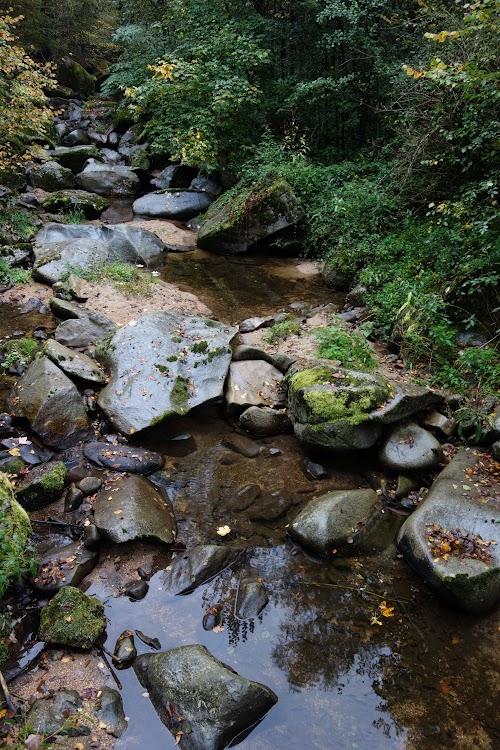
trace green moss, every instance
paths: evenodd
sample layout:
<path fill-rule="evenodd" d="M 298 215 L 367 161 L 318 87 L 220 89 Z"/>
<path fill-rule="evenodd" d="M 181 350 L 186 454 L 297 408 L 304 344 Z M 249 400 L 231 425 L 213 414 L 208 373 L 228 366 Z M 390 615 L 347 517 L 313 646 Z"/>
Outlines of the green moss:
<path fill-rule="evenodd" d="M 164 412 L 164 413 L 153 418 L 151 422 L 151 426 L 155 426 L 159 424 L 169 417 L 177 413 L 171 410 L 168 410 Z"/>
<path fill-rule="evenodd" d="M 178 357 L 174 355 L 168 357 L 166 361 L 171 362 L 176 362 L 178 359 Z"/>
<path fill-rule="evenodd" d="M 41 640 L 49 643 L 86 649 L 90 648 L 105 629 L 106 623 L 103 604 L 94 598 L 84 594 L 78 589 L 69 586 L 60 590 L 51 602 L 44 607 L 41 613 L 39 635 Z"/>
<path fill-rule="evenodd" d="M 8 476 L 0 472 L 0 598 L 3 596 L 11 580 L 20 576 L 27 568 L 29 561 L 26 556 L 26 547 L 31 531 L 30 521 L 26 512 L 14 498 L 13 491 Z"/>
<path fill-rule="evenodd" d="M 182 338 L 175 336 L 177 337 L 172 337 L 172 342 L 176 343 L 180 343 L 182 342 Z"/>
<path fill-rule="evenodd" d="M 11 365 L 19 364 L 25 366 L 33 360 L 39 351 L 38 342 L 32 338 L 21 338 L 21 339 L 9 341 L 1 348 L 6 355 L 2 366 L 6 369 Z"/>
<path fill-rule="evenodd" d="M 229 353 L 229 350 L 223 347 L 219 347 L 209 352 L 205 361 L 206 362 L 210 362 L 215 358 L 223 355 Z"/>
<path fill-rule="evenodd" d="M 169 374 L 169 368 L 164 365 L 163 365 L 156 363 L 154 364 L 155 368 L 162 374 Z"/>
<path fill-rule="evenodd" d="M 196 354 L 205 352 L 208 348 L 208 343 L 206 340 L 202 340 L 195 343 L 192 347 L 192 352 Z"/>
<path fill-rule="evenodd" d="M 36 507 L 42 504 L 46 505 L 60 497 L 64 489 L 67 471 L 64 462 L 55 462 L 48 464 L 44 464 L 31 470 L 25 480 L 26 484 L 19 487 L 16 492 L 17 499 L 28 509 Z"/>
<path fill-rule="evenodd" d="M 184 377 L 177 375 L 171 394 L 171 400 L 173 405 L 179 407 L 185 406 L 185 405 L 189 398 L 188 382 Z"/>
<path fill-rule="evenodd" d="M 271 326 L 264 337 L 265 341 L 272 344 L 282 340 L 286 340 L 291 335 L 300 335 L 302 330 L 301 328 L 300 321 L 291 319 L 279 322 Z"/>
<path fill-rule="evenodd" d="M 219 323 L 217 321 L 209 319 L 206 319 L 204 322 L 207 327 L 217 328 L 219 325 Z"/>

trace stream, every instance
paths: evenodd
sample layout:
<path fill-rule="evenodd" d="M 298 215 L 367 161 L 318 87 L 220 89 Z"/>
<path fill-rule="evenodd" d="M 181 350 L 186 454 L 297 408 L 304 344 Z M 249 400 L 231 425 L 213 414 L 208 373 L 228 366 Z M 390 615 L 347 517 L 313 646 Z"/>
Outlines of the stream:
<path fill-rule="evenodd" d="M 246 547 L 235 564 L 188 595 L 174 596 L 165 591 L 163 580 L 173 552 L 148 542 L 103 545 L 100 562 L 81 587 L 104 603 L 108 622 L 105 646 L 110 652 L 123 630 L 139 630 L 161 642 L 162 651 L 185 644 L 204 644 L 213 655 L 245 677 L 265 684 L 275 692 L 279 701 L 238 746 L 243 750 L 432 750 L 448 747 L 460 750 L 497 750 L 500 746 L 500 715 L 498 711 L 499 610 L 483 616 L 467 616 L 442 605 L 396 551 L 394 539 L 405 515 L 387 512 L 385 521 L 365 542 L 361 554 L 324 563 L 297 550 L 286 537 L 286 526 L 308 499 L 331 490 L 367 486 L 363 473 L 371 467 L 350 462 L 343 457 L 326 459 L 327 478 L 312 480 L 304 473 L 304 452 L 292 433 L 260 440 L 263 449 L 255 459 L 241 456 L 229 463 L 222 443 L 235 429 L 218 404 L 198 408 L 186 416 L 148 430 L 132 443 L 161 452 L 171 476 L 163 488 L 174 506 L 179 541 L 185 545 L 220 543 Z M 325 288 L 318 274 L 300 272 L 300 262 L 290 259 L 220 257 L 200 251 L 169 255 L 162 270 L 162 278 L 198 296 L 222 322 L 233 323 L 255 315 L 268 315 L 297 302 L 307 305 L 342 304 L 342 297 Z M 159 718 L 131 668 L 119 671 L 128 730 L 116 741 L 115 750 L 174 750 L 176 743 Z M 38 604 L 34 594 L 18 633 L 7 675 L 25 664 L 42 648 L 36 637 Z M 242 621 L 235 616 L 235 603 L 242 581 L 257 578 L 264 581 L 270 601 L 258 618 Z M 55 324 L 50 313 L 19 316 L 15 305 L 0 304 L 0 339 L 22 330 L 27 336 L 40 325 L 50 334 Z M 263 494 L 283 503 L 283 515 L 234 511 L 234 495 L 248 485 L 259 486 Z M 133 601 L 120 593 L 120 587 L 133 577 L 138 566 L 149 570 L 149 591 L 142 601 Z M 44 534 L 36 528 L 39 551 L 71 539 L 57 533 Z M 202 625 L 205 612 L 216 605 L 221 611 L 220 626 L 207 632 Z M 4 378 L 0 394 L 2 412 L 14 378 Z M 227 524 L 231 532 L 222 539 L 216 529 Z M 138 654 L 151 650 L 136 637 Z M 35 513 L 34 518 L 47 518 L 47 508 Z M 51 505 L 50 515 L 64 517 Z"/>

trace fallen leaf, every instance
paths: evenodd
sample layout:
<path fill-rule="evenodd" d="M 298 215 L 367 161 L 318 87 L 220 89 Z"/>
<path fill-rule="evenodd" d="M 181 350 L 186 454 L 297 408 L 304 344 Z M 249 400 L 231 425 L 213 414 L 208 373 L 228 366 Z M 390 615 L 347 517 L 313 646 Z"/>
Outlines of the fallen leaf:
<path fill-rule="evenodd" d="M 217 529 L 217 534 L 220 536 L 224 536 L 228 535 L 231 531 L 230 527 L 226 525 L 224 526 L 222 526 Z"/>
<path fill-rule="evenodd" d="M 212 628 L 212 632 L 219 633 L 223 632 L 224 628 L 223 626 L 217 625 Z"/>

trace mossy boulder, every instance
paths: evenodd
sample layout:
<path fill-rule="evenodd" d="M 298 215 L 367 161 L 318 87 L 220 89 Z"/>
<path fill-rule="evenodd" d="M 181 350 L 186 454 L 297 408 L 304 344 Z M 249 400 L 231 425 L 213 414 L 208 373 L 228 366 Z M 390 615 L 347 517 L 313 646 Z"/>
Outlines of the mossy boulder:
<path fill-rule="evenodd" d="M 85 594 L 76 588 L 68 586 L 60 590 L 52 600 L 41 610 L 39 636 L 42 641 L 53 644 L 85 649 L 90 649 L 105 629 L 106 623 L 103 604 L 96 599 Z"/>
<path fill-rule="evenodd" d="M 51 212 L 56 212 L 60 211 L 65 213 L 77 210 L 82 212 L 86 219 L 92 219 L 99 218 L 102 212 L 106 210 L 111 204 L 109 200 L 102 196 L 82 190 L 74 189 L 59 190 L 48 197 L 42 204 L 43 208 Z"/>
<path fill-rule="evenodd" d="M 75 179 L 71 170 L 64 167 L 56 161 L 48 161 L 44 163 L 36 166 L 31 170 L 29 178 L 32 186 L 50 192 L 73 188 L 75 184 Z"/>
<path fill-rule="evenodd" d="M 269 184 L 263 183 L 254 184 L 249 187 L 241 183 L 233 189 L 216 200 L 202 218 L 197 237 L 197 243 L 201 248 L 222 254 L 240 254 L 259 247 L 273 239 L 280 237 L 302 220 L 304 213 L 299 201 L 286 181 L 280 179 Z"/>
<path fill-rule="evenodd" d="M 67 471 L 64 463 L 59 461 L 50 461 L 50 462 L 36 466 L 28 472 L 16 490 L 16 497 L 23 507 L 29 510 L 33 510 L 43 507 L 60 498 L 63 492 L 65 485 Z"/>
<path fill-rule="evenodd" d="M 102 158 L 99 151 L 95 145 L 82 145 L 78 146 L 70 147 L 63 146 L 57 147 L 52 151 L 48 153 L 52 158 L 64 167 L 68 168 L 75 174 L 80 173 L 83 169 L 86 162 L 91 158 L 102 162 Z"/>
<path fill-rule="evenodd" d="M 381 424 L 371 421 L 371 413 L 378 410 L 393 397 L 394 392 L 390 385 L 378 376 L 366 373 L 345 370 L 326 365 L 319 365 L 299 371 L 294 370 L 287 376 L 290 413 L 294 424 L 294 430 L 299 440 L 307 446 L 342 451 L 365 449 L 374 446 L 382 432 Z"/>
<path fill-rule="evenodd" d="M 0 598 L 2 597 L 11 577 L 15 575 L 24 565 L 23 561 L 25 549 L 31 530 L 30 520 L 26 512 L 15 498 L 8 476 L 0 472 L 0 569 L 3 573 L 0 577 Z"/>
<path fill-rule="evenodd" d="M 86 95 L 93 93 L 96 87 L 96 77 L 87 71 L 84 67 L 74 60 L 66 56 L 58 66 L 56 74 L 57 80 L 60 85 L 68 88 L 75 92 Z"/>

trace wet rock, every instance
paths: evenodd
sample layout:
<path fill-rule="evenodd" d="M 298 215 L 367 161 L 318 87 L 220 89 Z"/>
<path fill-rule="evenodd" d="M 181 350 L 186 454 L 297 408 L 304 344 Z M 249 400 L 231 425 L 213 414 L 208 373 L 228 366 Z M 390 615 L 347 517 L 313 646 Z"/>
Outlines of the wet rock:
<path fill-rule="evenodd" d="M 84 528 L 84 531 L 82 537 L 82 542 L 84 546 L 88 549 L 93 549 L 97 548 L 100 544 L 101 540 L 101 535 L 98 529 L 94 524 L 90 524 Z"/>
<path fill-rule="evenodd" d="M 272 436 L 288 432 L 291 428 L 291 422 L 286 412 L 281 411 L 277 411 L 269 407 L 260 407 L 252 406 L 244 411 L 240 416 L 240 423 L 242 427 L 255 436 Z"/>
<path fill-rule="evenodd" d="M 149 585 L 143 580 L 138 581 L 133 581 L 125 585 L 124 590 L 124 594 L 132 599 L 136 600 L 140 600 L 144 598 L 149 590 Z"/>
<path fill-rule="evenodd" d="M 99 161 L 95 161 L 91 159 L 86 165 L 83 171 L 76 176 L 76 182 L 83 190 L 103 196 L 132 197 L 136 195 L 140 188 L 140 181 L 136 174 L 130 167 L 105 164 Z"/>
<path fill-rule="evenodd" d="M 118 738 L 126 731 L 128 725 L 125 717 L 121 695 L 117 691 L 104 685 L 99 692 L 96 707 L 96 715 L 99 721 L 99 725 L 106 731 L 106 733 Z"/>
<path fill-rule="evenodd" d="M 456 431 L 457 423 L 455 419 L 451 419 L 436 411 L 434 411 L 429 414 L 428 413 L 422 421 L 422 426 L 441 438 L 446 439 L 454 435 Z"/>
<path fill-rule="evenodd" d="M 214 180 L 207 177 L 202 176 L 198 176 L 193 179 L 189 186 L 193 190 L 201 191 L 207 193 L 213 197 L 216 197 L 220 195 L 222 191 L 222 187 L 219 183 Z M 176 187 L 171 185 L 170 187 Z"/>
<path fill-rule="evenodd" d="M 260 446 L 254 441 L 242 435 L 236 434 L 224 440 L 223 445 L 233 451 L 247 458 L 254 458 L 259 454 Z"/>
<path fill-rule="evenodd" d="M 58 645 L 86 649 L 90 649 L 100 635 L 104 632 L 106 625 L 103 604 L 94 598 L 82 593 L 79 589 L 67 586 L 59 591 L 49 604 L 44 606 L 41 612 L 39 636 L 42 641 Z"/>
<path fill-rule="evenodd" d="M 16 448 L 19 450 L 21 460 L 32 466 L 49 461 L 53 456 L 55 452 L 40 447 L 30 440 L 26 438 L 13 438 L 6 440 L 2 440 L 2 445 L 9 449 Z"/>
<path fill-rule="evenodd" d="M 137 655 L 137 652 L 135 647 L 134 636 L 132 632 L 127 630 L 121 634 L 117 640 L 113 654 L 113 663 L 119 668 L 124 668 L 131 665 Z"/>
<path fill-rule="evenodd" d="M 82 492 L 85 496 L 91 496 L 97 493 L 101 488 L 102 484 L 102 480 L 98 477 L 90 476 L 86 476 L 80 480 L 77 484 L 77 486 Z"/>
<path fill-rule="evenodd" d="M 321 448 L 336 451 L 346 451 L 364 449 L 374 446 L 381 434 L 382 426 L 369 420 L 371 412 L 389 400 L 392 394 L 390 386 L 383 380 L 377 376 L 365 373 L 344 370 L 328 365 L 320 365 L 287 375 L 289 406 L 295 433 L 300 442 L 311 448 Z"/>
<path fill-rule="evenodd" d="M 321 464 L 313 461 L 306 457 L 303 462 L 305 472 L 307 477 L 312 480 L 324 479 L 328 478 L 329 474 L 328 470 Z"/>
<path fill-rule="evenodd" d="M 186 750 L 221 750 L 229 745 L 234 738 L 245 730 L 249 729 L 265 715 L 277 701 L 277 696 L 264 685 L 245 679 L 211 655 L 205 647 L 197 645 L 179 647 L 166 652 L 138 656 L 133 667 L 141 683 L 147 690 L 154 706 L 164 724 L 175 735 L 180 728 L 183 732 L 182 743 Z M 172 713 L 165 711 L 165 705 L 176 706 L 176 711 Z M 186 721 L 180 725 L 175 718 L 181 714 Z M 188 733 L 186 727 L 192 729 Z"/>
<path fill-rule="evenodd" d="M 381 517 L 380 505 L 378 495 L 370 489 L 332 491 L 310 501 L 290 525 L 288 532 L 292 538 L 299 542 L 302 546 L 322 555 L 329 555 L 354 551 L 359 543 L 371 532 Z"/>
<path fill-rule="evenodd" d="M 266 494 L 258 499 L 248 510 L 247 513 L 249 520 L 255 522 L 268 522 L 273 521 L 283 516 L 293 506 L 293 498 L 284 490 L 276 490 Z"/>
<path fill-rule="evenodd" d="M 74 351 L 54 340 L 48 340 L 44 346 L 44 352 L 55 364 L 69 376 L 75 377 L 80 379 L 99 384 L 105 383 L 106 379 L 104 374 L 97 364 L 89 357 L 79 352 Z"/>
<path fill-rule="evenodd" d="M 88 145 L 92 142 L 86 130 L 82 128 L 76 128 L 65 135 L 62 141 L 63 146 L 71 147 L 84 145 Z"/>
<path fill-rule="evenodd" d="M 267 605 L 269 600 L 266 589 L 263 583 L 258 581 L 248 581 L 241 584 L 239 588 L 238 593 L 235 610 L 236 615 L 240 620 L 250 619 L 258 616 Z"/>
<path fill-rule="evenodd" d="M 150 647 L 160 651 L 161 647 L 161 643 L 157 638 L 153 638 L 145 634 L 139 630 L 135 630 L 135 633 L 141 641 Z"/>
<path fill-rule="evenodd" d="M 66 493 L 64 507 L 64 512 L 69 513 L 74 511 L 78 509 L 82 503 L 84 499 L 84 494 L 78 488 L 73 487 L 68 489 Z"/>
<path fill-rule="evenodd" d="M 51 461 L 37 466 L 29 471 L 23 478 L 21 482 L 16 489 L 16 498 L 25 509 L 34 510 L 45 506 L 60 498 L 64 490 L 67 472 L 64 463 L 57 461 Z"/>
<path fill-rule="evenodd" d="M 299 222 L 303 216 L 303 211 L 290 186 L 282 179 L 269 184 L 257 184 L 235 193 L 229 200 L 227 195 L 220 197 L 207 212 L 202 219 L 197 235 L 197 243 L 201 248 L 222 254 L 237 254 L 246 252 L 260 243 L 281 234 Z"/>
<path fill-rule="evenodd" d="M 99 556 L 98 551 L 88 549 L 79 541 L 63 546 L 57 546 L 44 553 L 40 561 L 35 576 L 29 578 L 30 584 L 37 590 L 48 596 L 53 595 L 66 586 L 77 587 L 94 568 L 98 562 Z"/>
<path fill-rule="evenodd" d="M 90 728 L 82 723 L 79 710 L 83 704 L 80 694 L 73 690 L 60 690 L 51 695 L 37 699 L 26 714 L 26 722 L 34 733 L 46 736 L 62 734 L 72 736 L 82 736 L 90 734 Z"/>
<path fill-rule="evenodd" d="M 229 408 L 235 410 L 247 406 L 263 406 L 277 407 L 285 405 L 285 397 L 281 386 L 283 375 L 275 367 L 261 360 L 247 360 L 231 363 L 226 388 L 225 398 Z"/>
<path fill-rule="evenodd" d="M 46 357 L 41 357 L 32 363 L 19 381 L 11 399 L 12 410 L 15 415 L 29 420 L 32 428 L 47 445 L 68 448 L 88 436 L 89 422 L 81 397 L 71 380 Z"/>
<path fill-rule="evenodd" d="M 160 190 L 166 189 L 185 188 L 192 187 L 197 190 L 203 190 L 203 188 L 199 188 L 192 184 L 196 177 L 197 169 L 184 165 L 169 165 L 154 179 L 150 182 Z M 210 192 L 208 189 L 204 192 Z"/>
<path fill-rule="evenodd" d="M 192 591 L 202 584 L 213 578 L 234 562 L 241 555 L 241 550 L 225 546 L 209 545 L 201 545 L 191 549 L 175 558 L 166 570 L 163 579 L 163 587 L 172 594 L 185 594 Z"/>
<path fill-rule="evenodd" d="M 286 374 L 290 368 L 296 361 L 296 359 L 288 355 L 278 353 L 272 356 L 272 363 L 282 374 Z"/>
<path fill-rule="evenodd" d="M 96 353 L 99 360 L 104 362 L 111 372 L 110 382 L 99 395 L 98 404 L 115 428 L 126 434 L 153 426 L 173 415 L 184 415 L 196 406 L 221 396 L 231 356 L 230 342 L 236 333 L 234 328 L 199 317 L 190 317 L 174 312 L 158 312 L 140 318 L 134 326 L 124 326 Z"/>
<path fill-rule="evenodd" d="M 163 464 L 163 459 L 161 455 L 152 451 L 138 447 L 118 446 L 111 445 L 107 443 L 94 442 L 85 444 L 83 451 L 84 456 L 100 467 L 103 467 L 117 471 L 135 474 L 148 474 L 161 468 Z"/>
<path fill-rule="evenodd" d="M 69 269 L 78 269 L 87 270 L 99 264 L 116 261 L 151 266 L 159 262 L 165 251 L 165 245 L 156 235 L 144 229 L 120 224 L 111 226 L 83 224 L 79 225 L 68 225 L 49 223 L 37 235 L 34 250 L 35 259 L 34 272 L 36 278 L 50 284 L 65 278 Z"/>
<path fill-rule="evenodd" d="M 73 173 L 68 169 L 62 166 L 57 161 L 49 161 L 32 168 L 30 172 L 29 178 L 32 186 L 48 192 L 74 188 L 75 184 L 75 179 Z"/>
<path fill-rule="evenodd" d="M 252 332 L 261 328 L 267 327 L 271 325 L 275 322 L 275 318 L 270 316 L 266 317 L 255 317 L 249 318 L 243 321 L 239 325 L 239 329 L 240 333 L 247 333 Z"/>
<path fill-rule="evenodd" d="M 135 214 L 146 216 L 153 218 L 174 219 L 185 221 L 190 219 L 205 211 L 212 204 L 212 199 L 207 193 L 198 191 L 186 190 L 166 190 L 160 192 L 150 193 L 143 196 L 134 201 L 133 210 Z"/>
<path fill-rule="evenodd" d="M 469 474 L 484 462 L 485 458 L 472 451 L 463 451 L 455 456 L 434 482 L 426 498 L 403 524 L 397 541 L 398 549 L 413 568 L 418 572 L 441 599 L 460 609 L 474 613 L 479 613 L 487 610 L 500 600 L 500 510 L 498 506 L 500 487 L 497 479 L 486 471 L 484 475 L 490 485 L 486 484 L 476 487 Z M 451 538 L 451 543 L 446 542 L 444 538 Z M 460 544 L 455 544 L 455 537 Z"/>
<path fill-rule="evenodd" d="M 388 471 L 405 474 L 420 473 L 434 469 L 441 463 L 443 455 L 440 443 L 430 433 L 413 423 L 407 423 L 395 427 L 385 442 L 381 449 L 379 456 L 381 462 Z"/>
<path fill-rule="evenodd" d="M 68 168 L 75 174 L 81 172 L 87 160 L 92 159 L 100 160 L 100 154 L 98 149 L 93 145 L 81 145 L 83 146 L 69 147 L 64 146 L 56 147 L 54 151 L 49 153 L 52 158 L 64 167 Z"/>
<path fill-rule="evenodd" d="M 113 488 L 102 490 L 94 500 L 94 522 L 98 529 L 111 541 L 119 543 L 135 539 L 151 538 L 171 545 L 175 540 L 175 523 L 172 512 L 158 491 L 144 478 L 137 476 L 130 476 L 117 483 Z"/>
<path fill-rule="evenodd" d="M 219 604 L 218 606 L 210 607 L 207 609 L 202 619 L 202 626 L 205 631 L 210 631 L 219 626 L 222 620 L 222 608 Z"/>
<path fill-rule="evenodd" d="M 75 210 L 81 212 L 88 219 L 97 219 L 110 205 L 110 201 L 106 198 L 87 191 L 76 189 L 62 189 L 53 193 L 43 201 L 42 205 L 45 211 L 52 213 L 67 213 Z"/>
<path fill-rule="evenodd" d="M 490 448 L 492 456 L 498 461 L 500 461 L 500 440 L 498 440 L 492 444 Z"/>
<path fill-rule="evenodd" d="M 272 365 L 274 364 L 274 357 L 261 350 L 256 347 L 247 345 L 237 345 L 233 351 L 233 361 L 258 360 L 262 360 Z"/>

